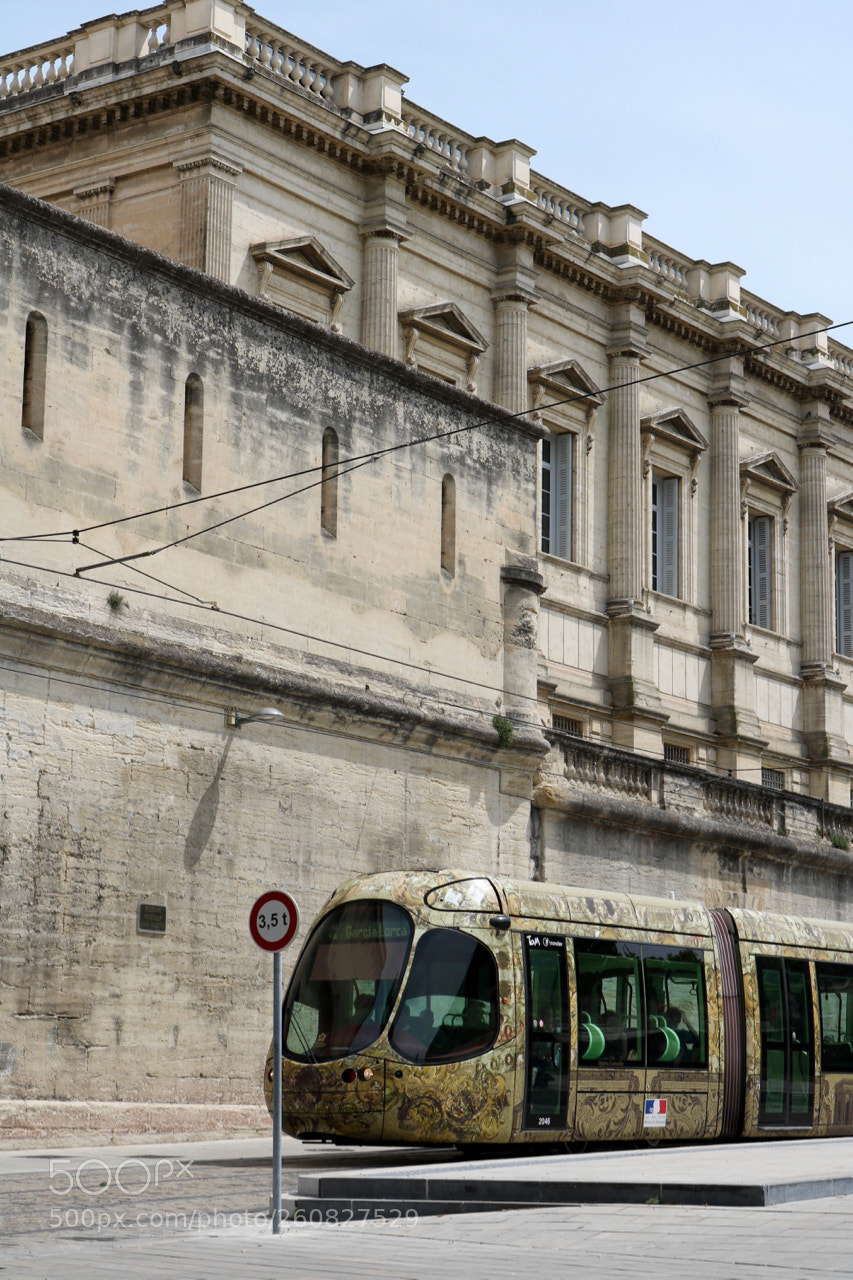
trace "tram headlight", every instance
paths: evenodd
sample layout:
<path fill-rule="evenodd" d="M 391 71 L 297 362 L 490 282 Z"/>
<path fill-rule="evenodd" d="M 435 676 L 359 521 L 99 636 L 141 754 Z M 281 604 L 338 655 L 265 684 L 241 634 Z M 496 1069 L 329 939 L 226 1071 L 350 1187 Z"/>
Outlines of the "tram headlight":
<path fill-rule="evenodd" d="M 374 1076 L 374 1072 L 369 1066 L 361 1069 L 358 1073 L 359 1078 L 363 1081 L 370 1081 Z"/>

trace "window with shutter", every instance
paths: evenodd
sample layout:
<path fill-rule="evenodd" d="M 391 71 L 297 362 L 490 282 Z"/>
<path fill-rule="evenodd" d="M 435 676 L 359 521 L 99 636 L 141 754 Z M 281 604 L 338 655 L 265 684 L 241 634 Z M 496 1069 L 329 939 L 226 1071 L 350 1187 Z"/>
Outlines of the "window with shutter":
<path fill-rule="evenodd" d="M 652 482 L 651 541 L 651 589 L 672 596 L 678 596 L 678 513 L 679 481 L 677 477 L 663 477 L 655 475 Z"/>
<path fill-rule="evenodd" d="M 836 558 L 836 647 L 838 652 L 848 657 L 853 657 L 853 552 L 845 551 L 838 554 Z"/>
<path fill-rule="evenodd" d="M 541 548 L 543 552 L 568 560 L 572 558 L 572 489 L 573 467 L 573 437 L 571 433 L 552 433 L 542 443 L 541 500 Z"/>
<path fill-rule="evenodd" d="M 772 626 L 771 567 L 771 518 L 767 516 L 750 516 L 748 526 L 748 587 L 749 623 L 769 630 Z"/>

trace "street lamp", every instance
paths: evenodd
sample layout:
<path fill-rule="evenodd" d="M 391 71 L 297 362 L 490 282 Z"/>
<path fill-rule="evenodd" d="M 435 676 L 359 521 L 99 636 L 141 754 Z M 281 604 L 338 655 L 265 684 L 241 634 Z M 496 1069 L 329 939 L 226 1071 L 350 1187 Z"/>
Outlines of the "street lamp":
<path fill-rule="evenodd" d="M 247 715 L 241 715 L 237 708 L 230 708 L 226 710 L 225 715 L 226 728 L 237 729 L 246 724 L 255 723 L 281 724 L 286 721 L 286 717 L 282 711 L 267 705 Z"/>

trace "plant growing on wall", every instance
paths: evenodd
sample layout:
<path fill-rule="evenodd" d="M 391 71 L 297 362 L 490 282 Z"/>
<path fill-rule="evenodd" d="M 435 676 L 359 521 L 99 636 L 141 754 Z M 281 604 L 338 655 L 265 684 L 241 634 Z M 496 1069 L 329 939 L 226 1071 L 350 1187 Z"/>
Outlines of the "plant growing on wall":
<path fill-rule="evenodd" d="M 507 748 L 512 744 L 513 738 L 513 727 L 511 721 L 505 717 L 500 715 L 494 715 L 492 722 L 493 726 L 498 735 L 500 748 Z"/>

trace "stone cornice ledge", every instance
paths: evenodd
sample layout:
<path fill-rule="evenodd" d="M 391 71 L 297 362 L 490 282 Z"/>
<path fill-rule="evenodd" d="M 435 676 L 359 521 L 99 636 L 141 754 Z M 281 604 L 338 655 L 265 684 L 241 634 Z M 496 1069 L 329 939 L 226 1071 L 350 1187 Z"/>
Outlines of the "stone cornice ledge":
<path fill-rule="evenodd" d="M 849 876 L 853 873 L 853 854 L 828 844 L 824 846 L 761 829 L 749 823 L 716 819 L 710 814 L 665 809 L 647 802 L 593 793 L 577 789 L 567 780 L 550 777 L 534 788 L 533 801 L 535 807 L 563 812 L 592 822 L 630 829 L 663 834 L 679 839 L 716 848 L 736 849 L 740 856 L 756 855 L 778 862 L 815 867 L 835 874 Z"/>
<path fill-rule="evenodd" d="M 127 676 L 136 675 L 135 690 L 144 689 L 156 700 L 167 694 L 186 700 L 188 710 L 199 702 L 221 707 L 224 712 L 241 693 L 263 701 L 279 699 L 288 702 L 295 725 L 308 712 L 312 728 L 342 733 L 341 713 L 352 718 L 345 731 L 352 736 L 468 759 L 504 769 L 531 770 L 539 767 L 550 745 L 535 725 L 513 723 L 512 747 L 497 750 L 491 713 L 478 708 L 460 708 L 458 715 L 444 707 L 439 712 L 411 704 L 413 697 L 429 698 L 429 692 L 413 684 L 402 685 L 400 695 L 352 686 L 364 680 L 365 668 L 357 671 L 329 660 L 318 675 L 290 670 L 267 662 L 211 652 L 209 648 L 141 635 L 121 636 L 108 626 L 68 617 L 60 619 L 42 609 L 0 603 L 0 654 L 29 667 L 56 667 L 56 646 L 64 650 L 62 670 L 78 674 L 84 667 L 88 678 L 131 687 Z M 26 659 L 7 642 L 15 637 L 26 642 Z M 342 684 L 331 683 L 336 669 Z"/>

